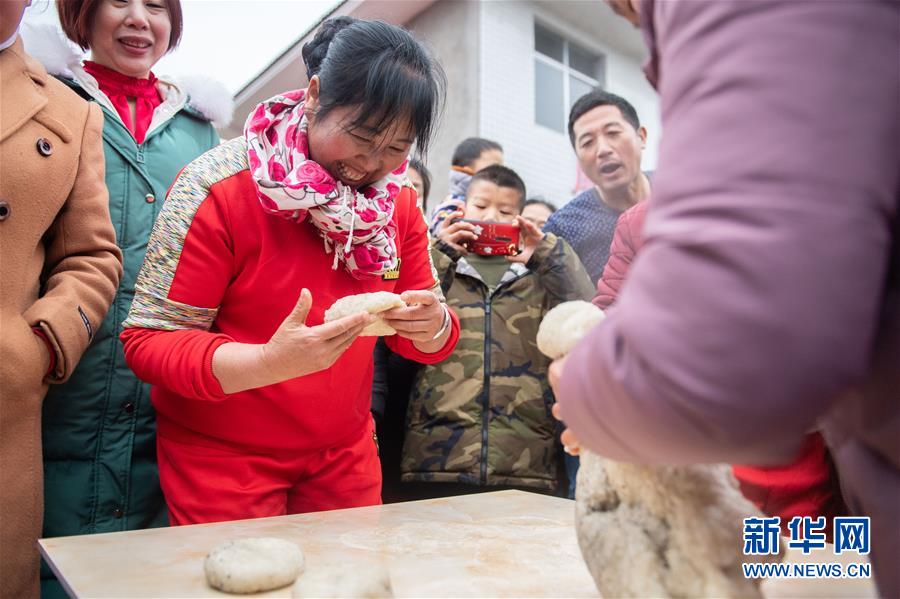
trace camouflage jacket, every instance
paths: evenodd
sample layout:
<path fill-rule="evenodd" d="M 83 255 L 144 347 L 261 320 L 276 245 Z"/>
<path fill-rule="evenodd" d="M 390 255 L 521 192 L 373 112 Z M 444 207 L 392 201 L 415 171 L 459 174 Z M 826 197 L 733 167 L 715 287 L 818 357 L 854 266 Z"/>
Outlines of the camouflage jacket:
<path fill-rule="evenodd" d="M 453 249 L 440 241 L 432 242 L 432 256 L 447 302 L 460 318 L 461 335 L 455 351 L 444 362 L 423 368 L 418 374 L 407 414 L 406 435 L 401 466 L 403 481 L 434 481 L 467 483 L 477 485 L 512 485 L 554 489 L 558 483 L 556 475 L 559 447 L 556 424 L 550 413 L 553 397 L 547 378 L 549 361 L 536 347 L 537 328 L 546 312 L 559 303 L 577 299 L 590 300 L 595 293 L 589 278 L 573 249 L 562 239 L 548 233 L 526 266 L 513 263 L 495 289 L 489 289 L 475 269 Z"/>

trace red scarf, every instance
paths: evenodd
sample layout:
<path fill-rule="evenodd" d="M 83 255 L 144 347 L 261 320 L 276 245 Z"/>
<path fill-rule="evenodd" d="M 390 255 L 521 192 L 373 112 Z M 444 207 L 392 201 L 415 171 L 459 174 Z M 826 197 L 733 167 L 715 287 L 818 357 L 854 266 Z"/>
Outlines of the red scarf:
<path fill-rule="evenodd" d="M 138 144 L 143 143 L 155 110 L 163 102 L 157 89 L 157 79 L 151 72 L 146 80 L 125 75 L 92 61 L 84 61 L 84 70 L 96 79 L 100 90 L 108 97 L 126 127 L 133 136 Z M 128 102 L 129 97 L 135 101 L 135 122 L 132 122 L 131 111 Z"/>

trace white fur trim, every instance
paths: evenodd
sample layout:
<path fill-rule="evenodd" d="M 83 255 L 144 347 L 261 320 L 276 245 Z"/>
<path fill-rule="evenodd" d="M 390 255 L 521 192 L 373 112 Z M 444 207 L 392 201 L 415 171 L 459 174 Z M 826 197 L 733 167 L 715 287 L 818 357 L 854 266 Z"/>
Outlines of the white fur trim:
<path fill-rule="evenodd" d="M 204 76 L 190 76 L 188 77 L 179 77 L 177 81 L 181 88 L 188 96 L 188 105 L 210 120 L 214 126 L 221 128 L 226 126 L 231 122 L 234 108 L 233 96 L 222 83 Z"/>
<path fill-rule="evenodd" d="M 41 24 L 23 23 L 20 31 L 26 52 L 42 64 L 50 75 L 59 76 L 74 80 L 74 74 L 70 65 L 79 65 L 84 57 L 84 53 L 73 43 L 65 37 L 60 28 L 49 24 Z"/>

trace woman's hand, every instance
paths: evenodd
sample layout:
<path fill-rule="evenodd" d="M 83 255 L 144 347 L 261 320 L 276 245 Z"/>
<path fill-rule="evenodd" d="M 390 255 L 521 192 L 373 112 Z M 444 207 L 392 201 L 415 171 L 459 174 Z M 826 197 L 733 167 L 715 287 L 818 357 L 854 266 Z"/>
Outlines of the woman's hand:
<path fill-rule="evenodd" d="M 413 341 L 415 346 L 424 353 L 433 353 L 438 351 L 443 347 L 450 332 L 449 315 L 435 294 L 427 290 L 409 290 L 401 293 L 401 299 L 408 305 L 403 308 L 396 308 L 380 313 L 385 322 L 396 330 L 398 335 Z"/>
<path fill-rule="evenodd" d="M 535 250 L 546 235 L 535 225 L 520 215 L 515 218 L 520 230 L 520 240 L 522 244 L 522 251 L 515 256 L 506 256 L 510 262 L 515 262 L 525 264 L 529 261 Z"/>
<path fill-rule="evenodd" d="M 262 362 L 267 369 L 282 380 L 299 377 L 329 368 L 356 339 L 363 329 L 376 319 L 365 311 L 316 326 L 309 327 L 305 323 L 312 304 L 311 294 L 307 289 L 303 289 L 295 308 L 282 323 L 268 342 L 262 346 Z"/>
<path fill-rule="evenodd" d="M 580 442 L 571 430 L 566 428 L 561 435 L 561 440 L 565 452 L 576 457 L 580 452 Z M 566 358 L 564 356 L 551 363 L 548 373 L 548 378 L 555 395 L 557 392 L 558 384 L 563 371 Z M 552 406 L 552 415 L 562 423 L 564 420 L 560 404 L 556 403 Z"/>
<path fill-rule="evenodd" d="M 450 246 L 463 255 L 468 255 L 468 249 L 463 245 L 469 241 L 473 241 L 477 239 L 477 235 L 474 231 L 474 225 L 458 220 L 464 217 L 464 212 L 460 211 L 455 211 L 442 221 L 436 233 L 437 238 Z"/>
<path fill-rule="evenodd" d="M 356 339 L 365 327 L 376 319 L 373 315 L 363 312 L 312 327 L 306 325 L 306 320 L 312 304 L 312 298 L 308 289 L 303 289 L 293 310 L 284 320 L 268 342 L 262 345 L 235 343 L 228 343 L 219 347 L 213 357 L 213 372 L 225 393 L 233 393 L 277 383 L 327 369 L 331 366 Z"/>

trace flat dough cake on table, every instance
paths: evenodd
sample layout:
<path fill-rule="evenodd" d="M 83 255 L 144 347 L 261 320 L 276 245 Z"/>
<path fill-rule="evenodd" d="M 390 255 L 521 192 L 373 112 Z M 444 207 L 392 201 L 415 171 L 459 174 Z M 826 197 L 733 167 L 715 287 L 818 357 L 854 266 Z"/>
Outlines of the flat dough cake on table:
<path fill-rule="evenodd" d="M 330 322 L 354 314 L 365 311 L 371 314 L 377 315 L 382 312 L 399 307 L 406 307 L 405 303 L 398 294 L 383 291 L 377 292 L 358 294 L 344 297 L 337 300 L 325 313 L 324 322 Z M 387 336 L 396 334 L 396 330 L 379 317 L 377 320 L 363 330 L 360 336 Z"/>
<path fill-rule="evenodd" d="M 228 541 L 221 543 L 213 548 L 205 558 L 204 567 L 207 582 L 211 587 L 229 593 L 244 594 L 261 592 L 281 588 L 293 583 L 304 570 L 305 562 L 302 550 L 294 543 L 280 538 L 264 537 L 255 537 Z"/>

